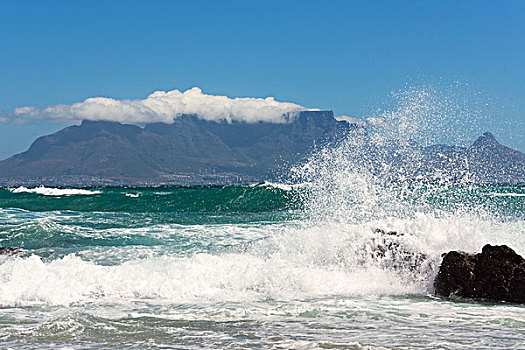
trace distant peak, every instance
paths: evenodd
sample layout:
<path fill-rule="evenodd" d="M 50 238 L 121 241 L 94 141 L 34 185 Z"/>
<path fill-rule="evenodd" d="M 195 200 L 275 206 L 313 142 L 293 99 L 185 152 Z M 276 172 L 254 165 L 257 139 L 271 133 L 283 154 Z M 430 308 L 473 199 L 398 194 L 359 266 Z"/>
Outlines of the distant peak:
<path fill-rule="evenodd" d="M 487 131 L 481 135 L 474 143 L 472 146 L 474 147 L 493 146 L 499 145 L 498 141 L 496 139 L 493 134 L 489 131 Z"/>
<path fill-rule="evenodd" d="M 480 138 L 489 139 L 496 140 L 494 136 L 490 131 L 486 131 Z"/>

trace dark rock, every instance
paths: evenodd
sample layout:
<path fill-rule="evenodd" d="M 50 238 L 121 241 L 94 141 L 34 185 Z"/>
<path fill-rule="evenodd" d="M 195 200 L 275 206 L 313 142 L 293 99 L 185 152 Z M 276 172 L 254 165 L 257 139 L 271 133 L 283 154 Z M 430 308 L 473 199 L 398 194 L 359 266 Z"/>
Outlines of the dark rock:
<path fill-rule="evenodd" d="M 0 247 L 0 255 L 12 255 L 17 254 L 22 252 L 22 249 L 15 247 Z"/>
<path fill-rule="evenodd" d="M 388 232 L 382 229 L 377 229 L 373 232 L 383 235 L 397 236 L 401 236 L 405 235 L 403 233 L 399 233 L 395 231 L 388 231 Z"/>
<path fill-rule="evenodd" d="M 435 294 L 446 297 L 457 296 L 468 298 L 478 298 L 512 302 L 525 303 L 525 260 L 513 250 L 506 245 L 498 246 L 485 245 L 481 253 L 475 254 L 453 251 L 445 254 L 437 276 L 434 282 Z"/>
<path fill-rule="evenodd" d="M 436 294 L 444 296 L 449 296 L 452 294 L 463 296 L 473 296 L 475 289 L 475 255 L 455 251 L 451 251 L 445 255 L 437 276 L 434 282 L 434 285 Z"/>
<path fill-rule="evenodd" d="M 420 252 L 412 250 L 404 244 L 400 239 L 405 234 L 394 231 L 385 231 L 381 229 L 376 229 L 374 232 L 380 236 L 374 239 L 373 238 L 371 254 L 373 259 L 382 263 L 383 267 L 390 268 L 397 271 L 407 270 L 413 272 L 417 271 L 428 258 L 426 255 Z"/>

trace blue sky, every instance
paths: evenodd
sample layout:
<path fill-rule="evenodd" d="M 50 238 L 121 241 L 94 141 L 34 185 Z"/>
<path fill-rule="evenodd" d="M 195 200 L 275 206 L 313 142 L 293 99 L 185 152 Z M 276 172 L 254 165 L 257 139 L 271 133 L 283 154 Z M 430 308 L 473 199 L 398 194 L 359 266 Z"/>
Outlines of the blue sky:
<path fill-rule="evenodd" d="M 474 96 L 475 104 L 484 106 L 483 113 L 490 115 L 479 127 L 489 129 L 505 144 L 525 151 L 523 131 L 525 116 L 525 1 L 513 1 L 207 1 L 12 1 L 3 3 L 0 15 L 0 110 L 10 114 L 18 106 L 44 107 L 60 103 L 69 104 L 100 96 L 122 99 L 141 99 L 157 90 L 184 90 L 196 86 L 209 94 L 221 94 L 233 97 L 274 97 L 280 101 L 289 101 L 305 106 L 333 110 L 337 114 L 365 117 L 374 112 L 392 91 L 402 88 L 407 84 L 461 85 L 459 95 Z M 41 120 L 20 125 L 0 122 L 0 159 L 25 150 L 36 137 L 55 131 L 65 126 Z"/>

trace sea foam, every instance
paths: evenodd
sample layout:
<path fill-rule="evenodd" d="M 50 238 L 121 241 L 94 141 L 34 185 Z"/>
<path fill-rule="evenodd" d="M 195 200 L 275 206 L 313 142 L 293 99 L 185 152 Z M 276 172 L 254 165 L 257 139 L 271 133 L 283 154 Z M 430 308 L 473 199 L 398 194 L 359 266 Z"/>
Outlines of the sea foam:
<path fill-rule="evenodd" d="M 46 196 L 61 196 L 84 195 L 91 195 L 100 194 L 102 191 L 94 190 L 90 190 L 71 188 L 54 188 L 46 187 L 42 186 L 33 188 L 29 188 L 23 186 L 13 189 L 9 189 L 13 193 L 33 193 Z"/>
<path fill-rule="evenodd" d="M 161 246 L 101 247 L 51 259 L 34 255 L 5 258 L 0 265 L 0 306 L 44 305 L 129 304 L 145 301 L 151 304 L 202 304 L 232 302 L 244 303 L 274 301 L 308 300 L 313 298 L 418 295 L 423 296 L 432 293 L 432 282 L 442 253 L 452 249 L 479 251 L 484 243 L 501 244 L 511 240 L 518 253 L 524 254 L 525 239 L 515 235 L 524 229 L 524 222 L 492 223 L 475 218 L 449 216 L 438 218 L 431 214 L 420 213 L 411 218 L 384 218 L 356 224 L 329 222 L 322 224 L 299 223 L 258 226 L 256 232 L 253 225 L 198 225 L 185 228 L 178 225 L 168 225 L 162 230 L 198 237 L 195 242 L 214 242 L 212 247 L 184 255 L 170 249 L 171 237 L 156 237 Z M 394 257 L 378 258 L 373 252 L 380 237 L 374 228 L 404 232 L 399 241 L 408 251 L 421 252 L 429 258 L 416 270 L 399 268 Z M 110 243 L 115 240 L 115 231 L 96 230 L 94 234 Z M 144 235 L 143 230 L 126 231 L 127 240 L 133 235 Z M 85 239 L 87 232 L 78 232 Z"/>
<path fill-rule="evenodd" d="M 491 193 L 490 195 L 494 197 L 525 197 L 525 193 Z"/>

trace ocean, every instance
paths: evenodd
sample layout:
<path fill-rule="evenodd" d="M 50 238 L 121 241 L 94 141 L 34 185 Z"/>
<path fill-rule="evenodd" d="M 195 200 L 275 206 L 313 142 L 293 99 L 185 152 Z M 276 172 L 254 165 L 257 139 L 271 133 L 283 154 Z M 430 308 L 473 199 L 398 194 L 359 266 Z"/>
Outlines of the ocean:
<path fill-rule="evenodd" d="M 321 173 L 323 180 L 291 185 L 267 183 L 242 186 L 155 187 L 143 188 L 0 188 L 0 246 L 22 247 L 22 253 L 0 257 L 0 348 L 134 348 L 225 349 L 248 348 L 273 349 L 525 348 L 525 307 L 517 304 L 456 299 L 444 300 L 434 296 L 432 283 L 442 254 L 450 250 L 480 251 L 484 243 L 507 244 L 521 254 L 525 254 L 525 185 L 506 186 L 403 184 L 379 185 L 358 174 Z M 404 234 L 396 237 L 403 246 L 402 256 L 373 254 L 381 240 L 376 228 Z M 402 265 L 412 253 L 424 254 L 417 267 Z"/>

